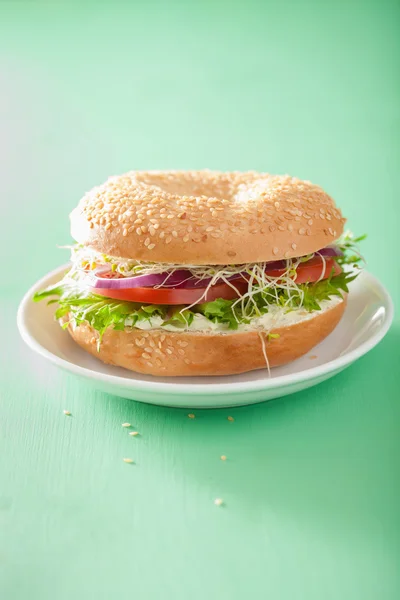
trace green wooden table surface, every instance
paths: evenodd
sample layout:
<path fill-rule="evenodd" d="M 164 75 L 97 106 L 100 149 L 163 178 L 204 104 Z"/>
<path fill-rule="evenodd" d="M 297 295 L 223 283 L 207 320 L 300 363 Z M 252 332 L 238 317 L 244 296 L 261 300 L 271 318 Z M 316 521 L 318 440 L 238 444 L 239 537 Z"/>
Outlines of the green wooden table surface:
<path fill-rule="evenodd" d="M 188 419 L 186 411 L 149 406 L 92 391 L 85 383 L 46 364 L 25 347 L 17 334 L 15 314 L 23 292 L 40 277 L 66 260 L 66 254 L 55 245 L 69 243 L 68 214 L 84 191 L 111 175 L 131 169 L 173 168 L 255 169 L 297 175 L 323 185 L 339 203 L 353 231 L 370 234 L 363 247 L 371 272 L 379 276 L 397 303 L 400 299 L 398 256 L 400 211 L 398 198 L 400 67 L 400 12 L 398 2 L 134 2 L 32 2 L 0 2 L 1 236 L 3 275 L 1 280 L 0 495 L 0 597 L 4 600 L 158 599 L 393 600 L 400 597 L 399 449 L 400 395 L 400 323 L 398 317 L 385 340 L 367 356 L 330 381 L 285 399 L 235 410 L 196 411 L 196 419 Z M 132 439 L 120 425 L 129 421 L 142 435 Z M 135 466 L 122 463 L 125 455 L 135 458 Z M 224 507 L 214 506 L 216 496 L 225 499 Z"/>

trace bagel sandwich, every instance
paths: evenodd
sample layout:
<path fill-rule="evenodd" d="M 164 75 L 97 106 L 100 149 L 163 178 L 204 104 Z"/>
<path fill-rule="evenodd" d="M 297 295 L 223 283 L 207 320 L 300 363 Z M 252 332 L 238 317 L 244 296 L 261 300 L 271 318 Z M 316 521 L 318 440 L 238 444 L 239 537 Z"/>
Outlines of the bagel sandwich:
<path fill-rule="evenodd" d="M 111 177 L 103 184 L 87 192 L 70 215 L 72 236 L 77 243 L 71 247 L 71 265 L 61 282 L 34 295 L 35 302 L 45 298 L 57 303 L 55 317 L 81 347 L 103 362 L 154 376 L 196 376 L 227 375 L 283 365 L 307 353 L 333 331 L 344 313 L 349 284 L 357 275 L 361 257 L 357 249 L 358 238 L 343 232 L 345 220 L 331 197 L 314 184 L 291 177 L 252 172 L 176 171 L 133 171 L 123 175 Z"/>

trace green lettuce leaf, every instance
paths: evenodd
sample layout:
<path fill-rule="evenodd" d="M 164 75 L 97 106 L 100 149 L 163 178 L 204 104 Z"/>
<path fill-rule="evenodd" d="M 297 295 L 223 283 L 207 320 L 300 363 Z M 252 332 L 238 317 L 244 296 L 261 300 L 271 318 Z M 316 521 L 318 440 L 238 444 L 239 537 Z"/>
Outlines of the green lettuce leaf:
<path fill-rule="evenodd" d="M 240 300 L 225 300 L 221 298 L 187 309 L 183 306 L 172 306 L 144 304 L 118 301 L 83 290 L 72 280 L 68 278 L 34 295 L 34 301 L 48 299 L 49 305 L 56 302 L 58 306 L 54 316 L 59 319 L 69 314 L 78 326 L 84 322 L 89 323 L 99 334 L 99 344 L 105 331 L 110 327 L 121 331 L 127 327 L 134 327 L 140 322 L 156 317 L 161 317 L 162 321 L 161 326 L 172 325 L 178 328 L 185 329 L 191 325 L 196 314 L 202 315 L 212 323 L 221 324 L 232 330 L 236 330 L 240 324 L 247 324 L 252 319 L 268 312 L 272 305 L 279 306 L 288 311 L 301 307 L 310 312 L 321 310 L 321 302 L 348 292 L 348 284 L 355 279 L 358 273 L 343 272 L 337 276 L 332 275 L 327 279 L 311 284 L 300 284 L 290 292 L 284 287 L 273 290 L 266 290 L 253 294 L 251 298 L 246 297 Z M 346 242 L 352 248 L 354 240 Z"/>
<path fill-rule="evenodd" d="M 172 326 L 184 329 L 191 325 L 193 321 L 194 317 L 194 313 L 190 310 L 185 309 L 185 305 L 178 305 L 170 308 L 169 313 L 169 318 L 162 325 L 172 325 Z"/>
<path fill-rule="evenodd" d="M 100 341 L 108 326 L 118 330 L 123 330 L 126 326 L 126 320 L 128 319 L 129 326 L 134 327 L 137 322 L 149 320 L 154 316 L 159 316 L 164 319 L 167 313 L 168 307 L 159 305 L 143 305 L 139 303 L 122 302 L 80 290 L 69 284 L 64 286 L 60 283 L 34 295 L 34 301 L 39 301 L 50 296 L 57 296 L 58 308 L 55 313 L 55 318 L 60 319 L 69 313 L 78 325 L 87 321 L 100 335 Z"/>
<path fill-rule="evenodd" d="M 351 231 L 346 231 L 341 237 L 336 244 L 340 249 L 343 253 L 343 255 L 336 258 L 336 262 L 341 265 L 352 265 L 356 267 L 361 263 L 365 262 L 363 257 L 360 253 L 358 246 L 359 243 L 366 239 L 367 234 L 355 237 Z"/>
<path fill-rule="evenodd" d="M 261 292 L 252 296 L 252 303 L 244 316 L 241 307 L 241 303 L 236 300 L 230 300 L 218 299 L 212 302 L 197 305 L 194 310 L 201 313 L 210 320 L 217 323 L 228 323 L 230 329 L 237 329 L 239 323 L 248 323 L 250 319 L 266 313 L 271 305 L 278 305 L 289 311 L 301 307 L 309 312 L 321 310 L 321 302 L 348 292 L 348 284 L 356 278 L 358 274 L 354 274 L 342 272 L 341 274 L 313 284 L 300 284 L 297 291 L 292 291 L 289 297 L 288 290 L 282 289 L 275 293 L 267 292 Z"/>
<path fill-rule="evenodd" d="M 236 316 L 232 308 L 233 302 L 232 300 L 225 300 L 220 298 L 210 302 L 201 304 L 196 307 L 196 312 L 197 312 L 203 315 L 212 322 L 224 324 L 228 324 L 230 329 L 234 330 L 238 328 L 239 316 Z M 240 322 L 245 322 L 244 318 L 240 317 Z"/>

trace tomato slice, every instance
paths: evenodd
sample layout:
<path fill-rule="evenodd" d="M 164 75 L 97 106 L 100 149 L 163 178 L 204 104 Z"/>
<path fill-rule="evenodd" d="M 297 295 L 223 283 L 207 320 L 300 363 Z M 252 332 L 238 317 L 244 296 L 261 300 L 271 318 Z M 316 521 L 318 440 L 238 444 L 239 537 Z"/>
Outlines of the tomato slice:
<path fill-rule="evenodd" d="M 202 302 L 209 302 L 219 298 L 231 300 L 247 292 L 248 284 L 244 279 L 239 279 L 232 282 L 232 287 L 224 282 L 218 283 L 211 287 L 204 296 L 206 288 L 197 286 L 192 288 L 161 288 L 140 287 L 128 289 L 114 289 L 90 288 L 93 293 L 122 301 L 153 304 L 172 305 L 189 305 Z M 297 269 L 296 283 L 309 283 L 328 278 L 331 274 L 338 275 L 343 271 L 333 258 L 325 258 L 325 271 L 322 259 L 317 256 L 304 263 L 300 264 Z M 265 271 L 272 277 L 278 277 L 284 273 L 285 269 L 274 269 Z"/>
<path fill-rule="evenodd" d="M 296 283 L 312 283 L 322 279 L 326 279 L 333 273 L 335 275 L 339 275 L 342 271 L 341 267 L 336 262 L 333 258 L 325 258 L 325 270 L 324 267 L 324 262 L 320 256 L 314 256 L 313 258 L 299 265 L 296 271 L 297 274 L 295 279 Z M 273 270 L 267 270 L 266 273 L 273 277 L 278 277 L 284 273 L 285 269 L 275 269 Z"/>
<path fill-rule="evenodd" d="M 218 298 L 233 299 L 238 297 L 236 290 L 241 294 L 246 293 L 248 286 L 247 281 L 241 279 L 232 283 L 237 290 L 225 283 L 218 283 L 211 287 L 204 296 L 206 288 L 198 286 L 195 288 L 147 288 L 143 287 L 127 289 L 96 289 L 92 288 L 92 292 L 96 294 L 124 301 L 155 304 L 172 305 L 176 305 L 185 304 L 189 305 L 201 302 L 209 302 Z"/>

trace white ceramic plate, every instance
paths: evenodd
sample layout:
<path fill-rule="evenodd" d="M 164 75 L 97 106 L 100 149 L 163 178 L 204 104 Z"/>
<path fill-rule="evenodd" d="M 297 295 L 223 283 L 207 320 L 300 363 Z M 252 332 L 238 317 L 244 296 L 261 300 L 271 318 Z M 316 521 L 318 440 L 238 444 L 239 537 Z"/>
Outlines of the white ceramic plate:
<path fill-rule="evenodd" d="M 58 281 L 66 269 L 65 265 L 39 280 L 25 295 L 18 310 L 18 326 L 22 337 L 29 347 L 46 359 L 63 369 L 84 378 L 95 387 L 112 394 L 150 403 L 175 407 L 207 408 L 250 404 L 279 397 L 296 392 L 317 384 L 335 375 L 373 348 L 383 338 L 390 326 L 393 316 L 393 306 L 389 294 L 376 278 L 364 271 L 351 285 L 347 308 L 341 321 L 333 333 L 307 355 L 288 365 L 272 369 L 270 378 L 265 369 L 239 375 L 220 377 L 158 378 L 134 373 L 124 369 L 106 365 L 82 350 L 59 325 L 54 319 L 54 305 L 47 306 L 46 302 L 34 303 L 32 299 L 33 293 Z"/>

